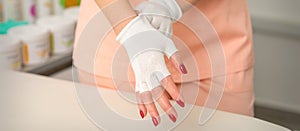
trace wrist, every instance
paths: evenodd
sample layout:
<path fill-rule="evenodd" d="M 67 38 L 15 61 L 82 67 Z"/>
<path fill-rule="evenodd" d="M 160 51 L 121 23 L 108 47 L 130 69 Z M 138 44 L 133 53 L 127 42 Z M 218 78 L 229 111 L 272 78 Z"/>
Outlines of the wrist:
<path fill-rule="evenodd" d="M 121 31 L 125 28 L 128 23 L 133 20 L 136 16 L 133 16 L 125 20 L 113 27 L 116 34 L 119 35 Z"/>

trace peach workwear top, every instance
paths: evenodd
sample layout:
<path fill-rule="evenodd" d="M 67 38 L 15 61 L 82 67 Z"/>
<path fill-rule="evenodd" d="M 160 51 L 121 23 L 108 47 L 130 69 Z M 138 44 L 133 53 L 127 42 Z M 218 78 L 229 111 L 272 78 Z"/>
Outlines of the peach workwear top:
<path fill-rule="evenodd" d="M 226 74 L 245 70 L 253 66 L 254 60 L 252 42 L 252 32 L 249 14 L 246 0 L 201 0 L 195 5 L 207 18 L 207 19 L 212 25 L 220 38 L 221 46 L 224 52 L 224 56 L 226 61 L 225 65 L 219 65 L 226 67 Z M 113 31 L 109 32 L 103 42 L 102 48 L 95 53 L 96 57 L 95 61 L 83 61 L 91 58 L 87 58 L 92 55 L 85 55 L 92 52 L 88 51 L 84 53 L 76 53 L 77 44 L 81 33 L 87 24 L 100 10 L 93 0 L 86 0 L 81 2 L 80 13 L 76 31 L 75 48 L 73 57 L 75 66 L 79 69 L 89 73 L 93 73 L 97 76 L 110 79 L 112 78 L 113 71 L 116 64 L 119 66 L 126 66 L 129 78 L 135 78 L 131 68 L 127 68 L 128 62 L 127 56 L 119 57 L 118 52 L 121 46 L 115 39 L 116 35 Z M 185 82 L 203 79 L 211 77 L 212 67 L 210 57 L 206 48 L 192 30 L 198 30 L 196 29 L 191 29 L 186 25 L 177 21 L 173 27 L 173 36 L 182 41 L 176 44 L 177 48 L 182 52 L 182 59 L 187 67 L 189 75 L 183 75 L 181 80 L 180 74 L 173 66 L 166 58 L 167 65 L 175 82 Z M 192 24 L 203 24 L 195 19 L 197 16 L 190 15 L 194 13 L 188 11 L 183 16 L 184 19 L 194 23 Z M 86 65 L 90 63 L 94 63 L 94 69 L 92 69 Z M 86 42 L 83 48 L 89 48 L 90 43 Z M 98 24 L 102 24 L 100 20 Z M 201 31 L 205 33 L 205 30 Z"/>

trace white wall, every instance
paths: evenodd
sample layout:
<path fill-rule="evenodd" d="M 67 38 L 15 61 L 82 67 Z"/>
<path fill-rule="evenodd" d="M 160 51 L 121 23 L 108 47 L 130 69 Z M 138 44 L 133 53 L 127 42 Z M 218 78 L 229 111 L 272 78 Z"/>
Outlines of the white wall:
<path fill-rule="evenodd" d="M 295 22 L 300 23 L 300 1 L 298 0 L 248 0 L 248 4 L 252 15 L 260 16 L 268 18 L 277 19 L 287 22 Z"/>
<path fill-rule="evenodd" d="M 256 104 L 260 105 L 294 112 L 300 113 L 300 0 L 266 0 L 262 1 L 258 0 L 250 0 L 248 1 L 254 29 L 254 49 L 256 58 L 255 71 L 255 79 L 254 81 L 256 97 Z"/>

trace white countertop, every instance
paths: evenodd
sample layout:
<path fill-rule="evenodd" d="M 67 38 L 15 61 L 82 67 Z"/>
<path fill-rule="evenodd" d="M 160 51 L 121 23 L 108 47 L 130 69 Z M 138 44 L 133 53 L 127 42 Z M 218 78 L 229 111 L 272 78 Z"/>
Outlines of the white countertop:
<path fill-rule="evenodd" d="M 96 131 L 100 130 L 87 116 L 79 105 L 74 84 L 73 82 L 58 80 L 36 75 L 10 71 L 0 71 L 0 102 L 1 106 L 0 111 L 0 130 L 3 131 L 70 131 L 68 130 L 77 131 Z M 189 130 L 213 131 L 222 130 L 231 131 L 235 130 L 250 131 L 289 131 L 286 128 L 267 122 L 254 118 L 225 112 L 221 111 L 217 111 L 209 121 L 204 125 L 200 126 L 198 123 L 199 114 L 202 108 L 197 106 L 195 106 L 185 120 L 174 129 L 177 130 Z M 125 106 L 122 107 L 123 111 L 133 114 L 138 114 L 135 109 L 133 112 L 130 107 Z M 107 96 L 113 95 L 115 91 L 104 89 L 99 89 Z M 149 127 L 145 127 L 145 131 L 155 129 L 151 123 Z M 108 121 L 114 121 L 107 117 Z M 113 124 L 117 126 L 118 122 Z"/>

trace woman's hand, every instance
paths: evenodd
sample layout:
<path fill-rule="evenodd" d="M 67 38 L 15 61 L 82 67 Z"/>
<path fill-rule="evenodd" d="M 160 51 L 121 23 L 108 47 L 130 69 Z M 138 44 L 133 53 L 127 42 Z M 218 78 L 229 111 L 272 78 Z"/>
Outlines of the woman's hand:
<path fill-rule="evenodd" d="M 173 107 L 170 103 L 168 93 L 180 106 L 184 107 L 183 99 L 180 97 L 180 93 L 170 76 L 170 74 L 164 62 L 164 55 L 168 56 L 176 66 L 178 70 L 183 73 L 187 73 L 185 67 L 178 54 L 175 46 L 171 40 L 162 34 L 168 35 L 167 36 L 171 34 L 171 22 L 169 17 L 153 17 L 152 21 L 145 19 L 145 17 L 138 16 L 130 6 L 128 0 L 120 0 L 112 3 L 113 0 L 95 0 L 98 5 L 102 10 L 102 11 L 114 27 L 114 30 L 118 36 L 117 39 L 126 49 L 134 71 L 136 79 L 136 93 L 141 116 L 144 118 L 148 111 L 156 127 L 160 121 L 158 112 L 153 99 L 157 100 L 157 101 L 162 108 L 169 116 L 171 120 L 175 122 L 177 118 L 177 114 Z M 163 24 L 159 22 L 161 18 L 166 20 Z M 154 29 L 153 26 L 156 22 L 158 24 Z M 160 30 L 163 34 L 157 31 L 156 29 Z"/>
<path fill-rule="evenodd" d="M 177 49 L 174 44 L 173 41 L 155 29 L 140 16 L 138 16 L 131 21 L 130 21 L 120 33 L 117 37 L 117 39 L 122 45 L 126 50 L 130 60 L 135 76 L 136 82 L 135 89 L 136 93 L 141 116 L 143 117 L 149 112 L 155 126 L 159 125 L 160 119 L 156 106 L 155 106 L 153 98 L 157 101 L 165 112 L 169 115 L 170 119 L 175 122 L 177 118 L 177 114 L 173 107 L 170 103 L 167 93 L 181 106 L 184 106 L 183 100 L 180 96 L 180 93 L 170 76 L 170 74 L 166 66 L 164 59 L 164 55 L 171 59 L 176 66 L 179 71 L 183 73 L 187 73 L 187 72 L 177 52 Z"/>

